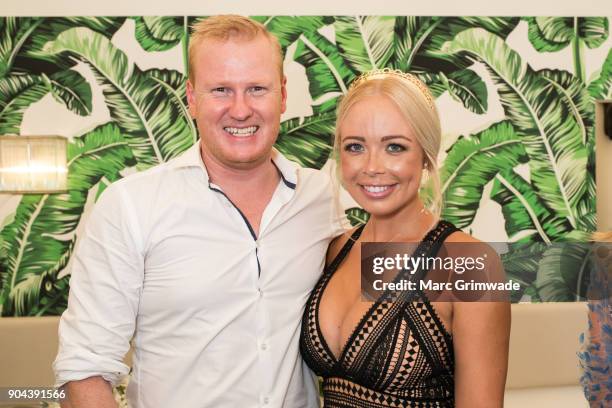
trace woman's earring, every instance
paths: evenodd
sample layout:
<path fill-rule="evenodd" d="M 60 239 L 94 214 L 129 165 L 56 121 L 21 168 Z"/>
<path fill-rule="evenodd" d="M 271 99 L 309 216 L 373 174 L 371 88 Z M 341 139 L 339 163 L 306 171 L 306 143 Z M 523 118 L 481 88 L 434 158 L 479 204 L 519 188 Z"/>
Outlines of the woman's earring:
<path fill-rule="evenodd" d="M 422 189 L 427 183 L 429 176 L 428 168 L 428 164 L 426 163 L 424 163 L 422 171 L 421 180 L 420 185 Z"/>

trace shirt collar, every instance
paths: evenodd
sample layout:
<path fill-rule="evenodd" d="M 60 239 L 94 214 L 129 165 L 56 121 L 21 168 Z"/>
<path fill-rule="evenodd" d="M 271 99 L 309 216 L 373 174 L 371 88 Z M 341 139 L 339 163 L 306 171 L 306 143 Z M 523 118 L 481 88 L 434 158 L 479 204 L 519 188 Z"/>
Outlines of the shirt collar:
<path fill-rule="evenodd" d="M 282 155 L 277 149 L 273 148 L 272 151 L 272 161 L 275 166 L 279 172 L 282 180 L 286 186 L 292 189 L 295 189 L 297 184 L 297 174 L 299 167 L 297 164 L 289 160 Z"/>
<path fill-rule="evenodd" d="M 272 161 L 279 172 L 282 180 L 287 187 L 295 189 L 297 182 L 297 173 L 299 166 L 293 162 L 284 157 L 277 149 L 273 148 L 272 151 Z M 200 167 L 205 175 L 206 179 L 209 179 L 208 174 L 200 153 L 200 141 L 198 141 L 188 149 L 169 163 L 172 168 L 195 167 Z"/>

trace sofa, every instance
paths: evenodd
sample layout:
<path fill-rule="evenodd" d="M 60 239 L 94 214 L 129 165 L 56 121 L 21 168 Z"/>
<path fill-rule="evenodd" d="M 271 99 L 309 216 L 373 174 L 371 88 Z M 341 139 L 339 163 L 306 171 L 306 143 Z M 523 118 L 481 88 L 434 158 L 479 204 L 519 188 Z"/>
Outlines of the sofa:
<path fill-rule="evenodd" d="M 579 334 L 587 329 L 587 308 L 585 303 L 512 304 L 512 328 L 511 332 L 508 377 L 506 386 L 505 408 L 573 408 L 588 407 L 579 384 L 580 371 L 576 354 L 579 348 Z M 0 387 L 15 386 L 30 387 L 53 386 L 53 376 L 51 368 L 58 346 L 57 331 L 59 317 L 35 317 L 31 318 L 0 318 Z"/>

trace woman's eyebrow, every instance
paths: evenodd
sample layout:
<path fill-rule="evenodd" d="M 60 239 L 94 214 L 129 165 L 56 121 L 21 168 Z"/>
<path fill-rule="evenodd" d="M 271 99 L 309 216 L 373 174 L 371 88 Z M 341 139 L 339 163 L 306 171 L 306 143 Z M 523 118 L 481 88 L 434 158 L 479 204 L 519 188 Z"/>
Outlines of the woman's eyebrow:
<path fill-rule="evenodd" d="M 351 139 L 359 141 L 365 141 L 365 138 L 361 136 L 347 136 L 343 138 L 342 141 L 346 141 L 347 139 Z"/>
<path fill-rule="evenodd" d="M 413 141 L 412 138 L 407 137 L 403 135 L 390 135 L 386 136 L 383 136 L 381 139 L 382 142 L 394 139 L 403 139 L 408 141 L 411 142 Z"/>

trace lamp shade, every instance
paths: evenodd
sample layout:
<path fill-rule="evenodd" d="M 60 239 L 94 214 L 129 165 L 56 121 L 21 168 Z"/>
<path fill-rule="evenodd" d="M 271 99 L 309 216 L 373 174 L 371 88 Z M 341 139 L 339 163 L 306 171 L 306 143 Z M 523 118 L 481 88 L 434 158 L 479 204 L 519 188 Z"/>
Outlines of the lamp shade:
<path fill-rule="evenodd" d="M 66 139 L 59 136 L 0 136 L 0 192 L 27 193 L 44 193 L 61 192 L 67 189 Z"/>

